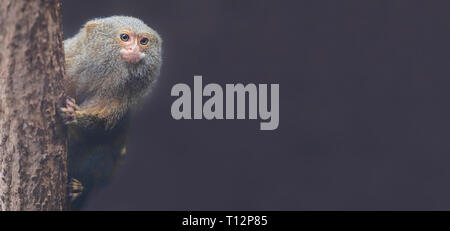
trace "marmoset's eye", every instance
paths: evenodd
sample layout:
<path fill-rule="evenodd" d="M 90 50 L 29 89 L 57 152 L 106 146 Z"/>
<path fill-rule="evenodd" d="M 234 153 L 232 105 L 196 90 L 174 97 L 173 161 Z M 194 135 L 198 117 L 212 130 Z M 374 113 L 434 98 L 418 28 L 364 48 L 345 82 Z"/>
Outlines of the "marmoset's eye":
<path fill-rule="evenodd" d="M 147 38 L 142 38 L 140 41 L 141 44 L 143 45 L 147 45 L 149 41 L 149 39 Z"/>
<path fill-rule="evenodd" d="M 120 36 L 121 40 L 126 42 L 127 41 L 129 40 L 129 35 L 127 34 L 120 34 Z"/>

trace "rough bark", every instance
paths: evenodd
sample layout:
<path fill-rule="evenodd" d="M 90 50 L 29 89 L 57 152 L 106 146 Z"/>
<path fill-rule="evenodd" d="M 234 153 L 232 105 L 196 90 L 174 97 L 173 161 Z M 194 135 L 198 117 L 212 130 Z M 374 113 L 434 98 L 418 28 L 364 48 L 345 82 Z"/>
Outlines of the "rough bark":
<path fill-rule="evenodd" d="M 62 31 L 60 9 L 60 3 L 56 0 L 0 0 L 0 7 L 0 210 L 65 210 L 67 205 L 66 198 L 67 170 L 66 164 L 67 154 L 66 136 L 57 114 L 57 110 L 63 96 L 62 82 L 64 71 L 64 55 L 62 45 Z"/>

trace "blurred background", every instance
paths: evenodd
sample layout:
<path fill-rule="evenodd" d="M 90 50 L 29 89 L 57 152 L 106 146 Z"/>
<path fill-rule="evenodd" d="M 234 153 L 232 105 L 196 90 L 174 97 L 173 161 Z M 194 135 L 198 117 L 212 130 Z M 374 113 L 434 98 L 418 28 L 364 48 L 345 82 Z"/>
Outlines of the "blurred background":
<path fill-rule="evenodd" d="M 140 18 L 160 33 L 163 39 L 164 63 L 158 85 L 142 110 L 133 117 L 128 156 L 110 186 L 94 192 L 87 203 L 86 210 L 393 210 L 450 209 L 450 110 L 448 106 L 450 95 L 450 1 L 388 0 L 370 1 L 348 0 L 301 0 L 297 1 L 231 0 L 223 1 L 213 0 L 173 1 L 63 0 L 64 38 L 72 37 L 88 19 L 114 15 L 127 15 Z M 193 86 L 193 75 L 203 75 L 203 83 L 276 83 L 280 84 L 280 127 L 274 131 L 260 131 L 257 120 L 212 121 L 202 120 L 174 121 L 169 110 L 175 98 L 170 96 L 171 87 L 180 82 Z"/>

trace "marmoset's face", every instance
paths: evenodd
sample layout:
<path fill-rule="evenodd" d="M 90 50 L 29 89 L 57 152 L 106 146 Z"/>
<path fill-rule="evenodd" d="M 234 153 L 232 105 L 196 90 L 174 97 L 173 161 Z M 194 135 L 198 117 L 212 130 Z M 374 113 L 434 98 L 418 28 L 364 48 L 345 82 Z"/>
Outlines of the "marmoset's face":
<path fill-rule="evenodd" d="M 117 36 L 120 41 L 120 55 L 122 59 L 126 62 L 135 64 L 139 62 L 144 59 L 152 43 L 157 42 L 154 37 L 150 34 L 146 33 L 137 33 L 133 31 L 129 30 L 121 30 Z"/>

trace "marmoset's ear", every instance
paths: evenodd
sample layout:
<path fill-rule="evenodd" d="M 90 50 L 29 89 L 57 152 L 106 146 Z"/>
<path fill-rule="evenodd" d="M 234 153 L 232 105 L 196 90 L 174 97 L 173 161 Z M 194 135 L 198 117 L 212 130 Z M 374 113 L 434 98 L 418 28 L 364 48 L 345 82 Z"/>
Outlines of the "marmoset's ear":
<path fill-rule="evenodd" d="M 90 22 L 86 23 L 85 27 L 86 31 L 88 34 L 92 32 L 99 24 L 100 26 L 100 23 L 93 21 L 88 21 Z"/>

